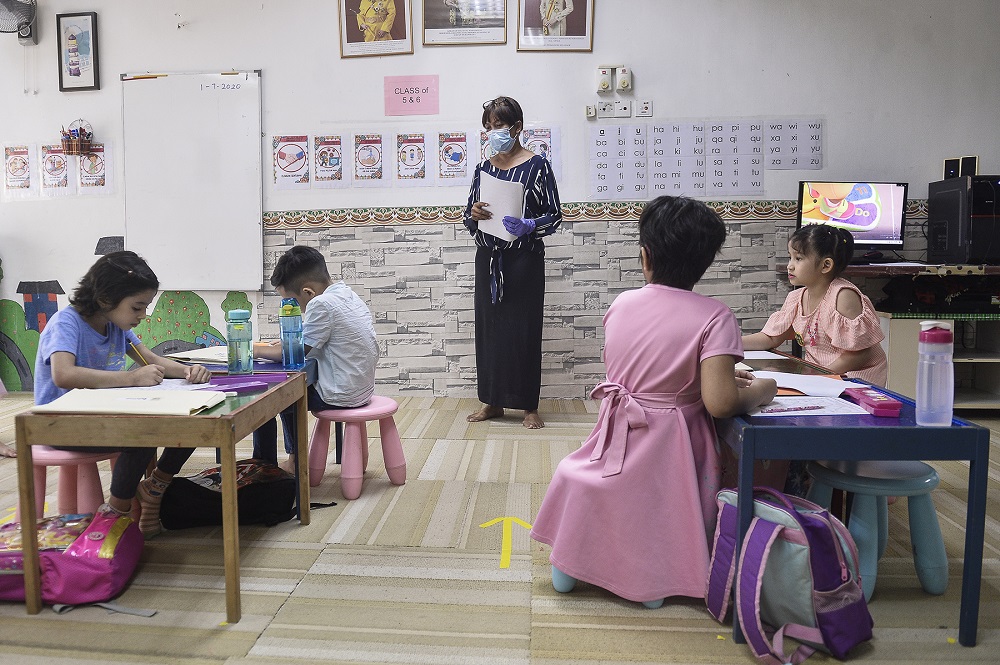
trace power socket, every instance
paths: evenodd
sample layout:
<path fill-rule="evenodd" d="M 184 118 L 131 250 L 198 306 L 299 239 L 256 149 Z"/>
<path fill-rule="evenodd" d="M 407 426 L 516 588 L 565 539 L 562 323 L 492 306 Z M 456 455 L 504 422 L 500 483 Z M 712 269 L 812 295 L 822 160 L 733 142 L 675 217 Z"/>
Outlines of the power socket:
<path fill-rule="evenodd" d="M 597 118 L 610 118 L 615 117 L 615 103 L 610 101 L 599 101 L 597 104 Z"/>
<path fill-rule="evenodd" d="M 652 102 L 647 100 L 646 100 L 636 102 L 636 106 L 635 115 L 638 117 L 652 117 L 653 113 L 652 106 Z"/>
<path fill-rule="evenodd" d="M 614 117 L 631 117 L 632 113 L 631 102 L 627 100 L 616 100 L 613 102 L 614 108 Z"/>
<path fill-rule="evenodd" d="M 587 118 L 595 118 L 597 115 L 597 107 L 594 105 L 586 105 L 585 110 L 585 114 Z"/>

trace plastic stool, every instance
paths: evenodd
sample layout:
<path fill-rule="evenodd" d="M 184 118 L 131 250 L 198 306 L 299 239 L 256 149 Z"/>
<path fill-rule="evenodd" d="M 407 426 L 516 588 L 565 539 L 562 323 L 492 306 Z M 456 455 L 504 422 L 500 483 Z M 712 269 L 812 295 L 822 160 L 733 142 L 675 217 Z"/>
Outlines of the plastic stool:
<path fill-rule="evenodd" d="M 93 453 L 59 450 L 46 446 L 32 446 L 32 456 L 36 513 L 37 518 L 43 517 L 46 486 L 47 466 L 59 466 L 58 497 L 58 514 L 94 513 L 104 501 L 104 494 L 96 462 L 109 459 L 113 465 L 119 453 Z M 20 522 L 20 504 L 19 501 L 15 513 L 15 520 Z"/>
<path fill-rule="evenodd" d="M 375 395 L 366 406 L 349 409 L 335 409 L 313 412 L 318 421 L 311 437 L 309 449 L 309 463 L 310 485 L 317 486 L 321 481 L 326 469 L 330 435 L 330 422 L 345 423 L 341 467 L 341 488 L 346 499 L 356 499 L 361 493 L 364 473 L 367 468 L 368 458 L 367 421 L 378 420 L 384 461 L 390 482 L 395 485 L 403 485 L 406 479 L 406 463 L 398 431 L 392 416 L 398 409 L 398 403 L 391 398 Z"/>
<path fill-rule="evenodd" d="M 939 596 L 946 591 L 948 583 L 948 562 L 936 512 L 930 493 L 939 483 L 939 476 L 931 466 L 919 461 L 813 461 L 806 466 L 813 480 L 808 499 L 823 506 L 829 506 L 833 488 L 855 494 L 848 521 L 848 527 L 858 548 L 860 573 L 865 599 L 870 600 L 875 586 L 878 560 L 884 553 L 887 541 L 888 521 L 887 496 L 906 496 L 914 565 L 921 585 L 925 592 Z"/>

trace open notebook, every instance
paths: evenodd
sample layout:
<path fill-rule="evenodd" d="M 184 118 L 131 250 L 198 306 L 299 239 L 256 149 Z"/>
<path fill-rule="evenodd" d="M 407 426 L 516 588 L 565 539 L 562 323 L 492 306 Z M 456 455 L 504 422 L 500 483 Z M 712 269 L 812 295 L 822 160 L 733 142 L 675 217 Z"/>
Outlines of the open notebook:
<path fill-rule="evenodd" d="M 156 415 L 192 415 L 224 401 L 226 394 L 220 391 L 198 390 L 153 390 L 131 389 L 126 390 L 111 388 L 107 389 L 74 389 L 47 404 L 33 407 L 33 412 L 42 413 L 115 414 Z"/>
<path fill-rule="evenodd" d="M 218 345 L 214 346 L 202 347 L 168 354 L 166 357 L 178 360 L 191 362 L 217 364 L 226 364 L 228 361 L 228 347 L 225 345 Z"/>

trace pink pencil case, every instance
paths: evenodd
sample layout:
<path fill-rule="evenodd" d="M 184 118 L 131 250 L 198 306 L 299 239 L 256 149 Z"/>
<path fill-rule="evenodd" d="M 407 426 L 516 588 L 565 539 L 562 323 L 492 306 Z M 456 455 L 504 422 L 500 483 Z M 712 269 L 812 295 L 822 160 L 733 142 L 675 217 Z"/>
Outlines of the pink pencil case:
<path fill-rule="evenodd" d="M 857 404 L 873 415 L 881 417 L 899 417 L 902 406 L 901 402 L 874 389 L 865 387 L 845 389 L 844 395 L 848 400 Z"/>

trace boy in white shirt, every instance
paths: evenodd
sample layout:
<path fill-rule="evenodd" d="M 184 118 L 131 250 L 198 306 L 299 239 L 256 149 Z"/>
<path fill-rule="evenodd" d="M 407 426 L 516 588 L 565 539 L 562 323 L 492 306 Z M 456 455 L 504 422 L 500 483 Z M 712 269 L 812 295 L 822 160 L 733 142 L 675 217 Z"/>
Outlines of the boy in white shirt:
<path fill-rule="evenodd" d="M 296 298 L 303 312 L 303 338 L 306 357 L 317 360 L 318 375 L 316 383 L 308 387 L 308 407 L 310 411 L 360 407 L 368 403 L 374 393 L 375 369 L 379 355 L 372 315 L 366 304 L 342 281 L 332 282 L 323 255 L 315 248 L 296 245 L 280 257 L 270 280 L 271 284 L 282 298 Z M 254 448 L 253 457 L 277 463 L 277 421 L 273 420 L 259 427 L 253 434 Z M 281 413 L 287 458 L 280 466 L 287 471 L 295 472 L 295 443 L 290 436 L 294 414 L 290 407 Z M 281 346 L 275 345 L 258 352 L 259 357 L 281 361 Z"/>

